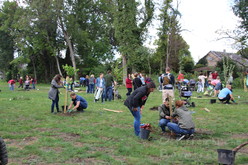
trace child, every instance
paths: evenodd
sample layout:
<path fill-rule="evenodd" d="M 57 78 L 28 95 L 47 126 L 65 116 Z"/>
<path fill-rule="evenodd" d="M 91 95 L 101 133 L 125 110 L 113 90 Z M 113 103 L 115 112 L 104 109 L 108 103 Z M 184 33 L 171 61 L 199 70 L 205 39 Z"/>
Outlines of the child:
<path fill-rule="evenodd" d="M 178 124 L 174 123 L 171 122 L 167 123 L 167 127 L 178 136 L 181 137 L 177 140 L 181 140 L 184 138 L 188 136 L 189 137 L 193 137 L 194 130 L 195 126 L 193 122 L 191 112 L 184 106 L 184 102 L 180 100 L 177 100 L 175 104 L 176 108 L 171 118 L 178 117 Z"/>
<path fill-rule="evenodd" d="M 29 90 L 30 80 L 29 82 L 29 77 L 26 77 L 25 86 L 25 90 Z"/>
<path fill-rule="evenodd" d="M 203 91 L 204 87 L 203 89 L 203 84 L 201 79 L 198 79 L 197 86 L 198 87 L 197 90 L 198 93 L 203 92 L 205 91 Z"/>
<path fill-rule="evenodd" d="M 19 81 L 19 85 L 18 88 L 21 88 L 19 87 L 23 88 L 23 79 L 24 78 L 20 77 Z"/>

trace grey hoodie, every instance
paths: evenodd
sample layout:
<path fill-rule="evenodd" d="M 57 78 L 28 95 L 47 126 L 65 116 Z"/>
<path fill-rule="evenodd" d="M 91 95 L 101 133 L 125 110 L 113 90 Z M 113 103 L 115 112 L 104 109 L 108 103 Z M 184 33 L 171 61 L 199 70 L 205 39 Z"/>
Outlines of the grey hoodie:
<path fill-rule="evenodd" d="M 173 112 L 173 117 L 177 116 L 179 117 L 178 120 L 179 127 L 183 129 L 190 129 L 195 128 L 195 126 L 192 120 L 192 116 L 189 110 L 184 106 L 181 107 L 177 108 L 176 107 L 174 114 Z"/>

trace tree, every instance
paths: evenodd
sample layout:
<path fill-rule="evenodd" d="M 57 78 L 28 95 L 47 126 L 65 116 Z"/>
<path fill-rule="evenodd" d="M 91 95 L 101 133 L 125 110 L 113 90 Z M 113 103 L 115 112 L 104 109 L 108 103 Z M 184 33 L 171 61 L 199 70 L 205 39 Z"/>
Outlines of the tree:
<path fill-rule="evenodd" d="M 115 0 L 114 3 L 114 12 L 113 10 L 114 22 L 115 36 L 117 40 L 117 44 L 122 57 L 123 79 L 123 84 L 125 84 L 125 78 L 127 75 L 127 66 L 131 66 L 132 62 L 134 62 L 134 58 L 136 55 L 134 50 L 138 49 L 142 44 L 142 36 L 145 31 L 146 31 L 147 25 L 149 23 L 153 16 L 154 6 L 151 0 L 145 0 L 145 9 L 143 9 L 141 13 L 142 15 L 140 16 L 137 8 L 139 4 L 135 1 L 125 0 Z"/>
<path fill-rule="evenodd" d="M 188 45 L 180 34 L 181 32 L 181 28 L 179 23 L 178 18 L 180 14 L 178 10 L 177 11 L 178 5 L 177 8 L 173 8 L 171 4 L 173 0 L 164 0 L 160 16 L 160 21 L 162 22 L 161 27 L 157 30 L 159 30 L 158 37 L 159 35 L 159 39 L 157 42 L 158 47 L 156 51 L 156 54 L 157 58 L 160 62 L 160 73 L 164 72 L 163 71 L 163 68 L 169 67 L 175 71 L 178 72 L 181 66 L 179 65 L 180 63 L 180 58 L 181 60 L 183 56 L 191 56 L 189 51 L 189 47 Z M 193 58 L 189 58 L 187 59 L 191 59 Z"/>
<path fill-rule="evenodd" d="M 248 9 L 247 11 L 248 5 L 248 1 L 246 0 L 234 0 L 235 5 L 233 7 L 234 14 L 240 18 L 241 19 L 239 29 L 238 29 L 235 31 L 236 37 L 234 38 L 236 42 L 237 46 L 238 44 L 239 46 L 240 51 L 237 53 L 240 53 L 243 57 L 248 59 L 248 50 L 247 52 L 248 46 Z M 229 34 L 228 36 L 230 36 Z"/>
<path fill-rule="evenodd" d="M 13 69 L 13 65 L 10 64 L 10 63 L 14 58 L 14 53 L 15 49 L 14 38 L 13 34 L 15 31 L 14 25 L 15 21 L 19 19 L 19 18 L 17 15 L 19 8 L 18 10 L 18 5 L 14 2 L 7 2 L 9 1 L 5 2 L 4 3 L 0 11 L 0 57 L 0 69 L 3 73 L 5 77 L 6 72 L 9 70 L 11 71 Z M 11 73 L 10 77 L 14 76 Z"/>

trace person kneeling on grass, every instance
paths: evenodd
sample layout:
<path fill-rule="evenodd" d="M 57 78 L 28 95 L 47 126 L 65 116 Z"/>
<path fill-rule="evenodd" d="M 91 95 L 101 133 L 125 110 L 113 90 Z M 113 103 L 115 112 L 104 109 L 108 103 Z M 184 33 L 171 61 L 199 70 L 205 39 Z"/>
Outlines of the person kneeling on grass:
<path fill-rule="evenodd" d="M 166 127 L 168 122 L 170 122 L 170 114 L 169 99 L 167 98 L 163 101 L 165 102 L 158 107 L 158 108 L 160 120 L 159 121 L 159 125 L 161 128 L 162 129 L 162 133 L 165 133 L 165 127 Z"/>
<path fill-rule="evenodd" d="M 171 119 L 177 117 L 178 117 L 178 124 L 170 122 L 166 124 L 169 129 L 170 130 L 178 136 L 176 137 L 179 137 L 178 141 L 179 140 L 180 140 L 187 137 L 193 137 L 194 130 L 195 126 L 192 119 L 192 116 L 189 110 L 184 106 L 184 102 L 179 100 L 177 100 L 175 104 L 176 108 L 172 116 L 173 117 L 168 117 Z"/>
<path fill-rule="evenodd" d="M 83 110 L 86 109 L 88 105 L 87 101 L 81 96 L 74 94 L 76 93 L 71 93 L 70 96 L 72 99 L 72 100 L 68 108 L 70 110 L 72 107 L 73 104 L 74 106 L 73 110 L 77 110 L 77 111 L 81 112 L 85 111 Z"/>
<path fill-rule="evenodd" d="M 230 101 L 231 100 L 235 103 L 232 93 L 231 89 L 232 89 L 231 85 L 226 85 L 226 88 L 222 89 L 219 94 L 218 97 L 218 98 L 221 102 L 226 104 L 230 104 L 229 100 Z"/>

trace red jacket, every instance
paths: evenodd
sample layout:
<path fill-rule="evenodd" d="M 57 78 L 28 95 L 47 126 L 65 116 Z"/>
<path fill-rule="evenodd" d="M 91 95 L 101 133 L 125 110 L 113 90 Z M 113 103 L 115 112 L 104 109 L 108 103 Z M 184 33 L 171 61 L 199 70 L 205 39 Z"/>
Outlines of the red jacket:
<path fill-rule="evenodd" d="M 126 88 L 132 88 L 132 80 L 128 78 L 126 78 Z"/>

